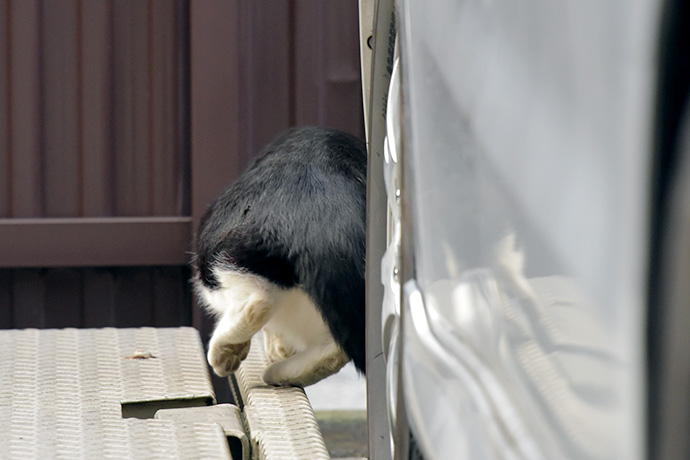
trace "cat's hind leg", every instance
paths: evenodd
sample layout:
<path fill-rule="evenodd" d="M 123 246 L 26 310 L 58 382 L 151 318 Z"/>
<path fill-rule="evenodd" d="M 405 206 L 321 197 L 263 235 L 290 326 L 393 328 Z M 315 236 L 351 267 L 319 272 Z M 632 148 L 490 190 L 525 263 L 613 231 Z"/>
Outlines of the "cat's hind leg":
<path fill-rule="evenodd" d="M 295 349 L 288 344 L 278 335 L 273 333 L 270 329 L 264 328 L 263 332 L 264 338 L 264 344 L 267 358 L 270 362 L 274 362 L 285 359 L 291 356 L 295 353 Z"/>
<path fill-rule="evenodd" d="M 257 276 L 234 272 L 225 272 L 217 275 L 220 282 L 220 287 L 213 290 L 205 288 L 199 288 L 200 293 L 208 309 L 219 318 L 209 343 L 207 358 L 215 373 L 220 376 L 226 376 L 235 371 L 248 354 L 252 336 L 257 333 L 270 318 L 273 313 L 274 305 L 274 293 L 275 287 L 269 282 Z"/>
<path fill-rule="evenodd" d="M 326 344 L 313 345 L 306 349 L 296 353 L 286 359 L 274 362 L 267 367 L 263 375 L 263 379 L 267 384 L 277 386 L 293 385 L 304 387 L 315 383 L 335 373 L 343 367 L 349 360 L 347 356 L 334 341 Z"/>

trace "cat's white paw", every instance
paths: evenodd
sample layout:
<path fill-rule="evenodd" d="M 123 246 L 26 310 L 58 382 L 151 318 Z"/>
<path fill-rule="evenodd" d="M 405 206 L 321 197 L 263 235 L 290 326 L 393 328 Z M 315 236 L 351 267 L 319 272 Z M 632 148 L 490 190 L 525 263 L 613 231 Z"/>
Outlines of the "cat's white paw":
<path fill-rule="evenodd" d="M 277 362 L 269 365 L 265 370 L 263 375 L 263 379 L 266 384 L 273 386 L 304 386 L 304 385 L 294 381 L 285 373 L 285 367 L 284 363 Z"/>
<path fill-rule="evenodd" d="M 213 341 L 210 345 L 207 357 L 209 363 L 217 375 L 223 377 L 230 375 L 238 368 L 242 360 L 247 357 L 250 347 L 250 341 L 238 344 L 221 343 L 220 341 Z"/>
<path fill-rule="evenodd" d="M 305 387 L 313 384 L 335 373 L 347 363 L 349 359 L 338 347 L 334 353 L 325 355 L 318 353 L 318 359 L 314 359 L 314 353 L 302 352 L 284 360 L 272 363 L 265 370 L 263 376 L 264 383 L 274 386 L 294 386 Z"/>

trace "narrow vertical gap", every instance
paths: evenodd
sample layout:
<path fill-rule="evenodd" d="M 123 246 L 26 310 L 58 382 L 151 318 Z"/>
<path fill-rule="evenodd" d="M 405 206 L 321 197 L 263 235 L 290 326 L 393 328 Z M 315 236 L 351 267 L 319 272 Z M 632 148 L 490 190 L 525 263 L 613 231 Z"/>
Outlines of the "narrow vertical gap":
<path fill-rule="evenodd" d="M 288 88 L 288 106 L 289 114 L 288 122 L 289 126 L 295 126 L 297 119 L 296 99 L 297 81 L 297 67 L 296 60 L 297 56 L 296 47 L 296 34 L 297 30 L 296 23 L 297 16 L 296 9 L 296 0 L 288 0 Z"/>
<path fill-rule="evenodd" d="M 49 272 L 52 268 L 40 268 L 36 270 L 37 272 L 38 285 L 40 286 L 39 290 L 40 296 L 40 306 L 39 313 L 40 317 L 39 324 L 39 328 L 44 329 L 49 327 L 47 320 L 46 283 L 46 279 Z"/>
<path fill-rule="evenodd" d="M 666 1 L 662 9 L 659 36 L 657 40 L 657 79 L 654 130 L 654 145 L 651 175 L 652 186 L 649 234 L 649 257 L 646 334 L 647 342 L 647 392 L 646 397 L 647 409 L 647 455 L 651 458 L 657 458 L 674 447 L 679 446 L 668 424 L 668 414 L 669 406 L 662 396 L 672 380 L 669 376 L 674 370 L 667 367 L 670 361 L 664 359 L 669 351 L 666 324 L 670 315 L 662 287 L 666 270 L 672 265 L 663 256 L 664 237 L 668 232 L 670 209 L 670 187 L 680 159 L 680 138 L 682 117 L 690 102 L 690 68 L 687 58 L 690 47 L 690 37 L 687 26 L 690 21 L 690 10 L 684 0 Z M 681 448 L 688 449 L 686 442 Z"/>
<path fill-rule="evenodd" d="M 7 62 L 5 67 L 6 77 L 7 124 L 7 168 L 6 172 L 7 178 L 7 183 L 8 217 L 14 217 L 14 176 L 13 172 L 14 166 L 13 158 L 14 150 L 14 144 L 13 127 L 14 123 L 13 116 L 13 96 L 12 92 L 13 84 L 12 72 L 13 68 L 12 37 L 12 1 L 8 0 L 6 3 L 6 22 L 5 26 L 6 34 L 5 41 Z"/>
<path fill-rule="evenodd" d="M 85 295 L 87 278 L 91 278 L 93 269 L 91 268 L 82 267 L 76 269 L 79 275 L 78 290 L 79 288 L 79 306 L 80 310 L 79 319 L 79 323 L 78 327 L 80 328 L 89 327 L 86 323 L 86 295 Z"/>
<path fill-rule="evenodd" d="M 85 166 L 84 161 L 84 144 L 83 109 L 84 105 L 83 96 L 84 79 L 83 70 L 83 15 L 82 0 L 76 0 L 76 42 L 77 90 L 77 164 L 77 191 L 79 203 L 78 204 L 78 216 L 82 218 L 85 214 L 84 179 L 85 181 L 84 170 Z"/>
<path fill-rule="evenodd" d="M 10 325 L 12 328 L 16 328 L 16 324 L 15 319 L 16 315 L 15 312 L 15 300 L 16 296 L 15 279 L 17 275 L 17 269 L 9 269 L 10 279 L 8 284 L 10 292 L 9 294 L 10 312 Z"/>
<path fill-rule="evenodd" d="M 159 269 L 159 267 L 154 266 L 140 269 L 147 273 L 147 284 L 149 288 L 149 294 L 148 298 L 149 306 L 149 315 L 147 327 L 148 326 L 154 327 L 157 326 L 156 321 L 156 311 L 157 307 L 156 302 L 157 298 L 156 293 L 156 282 L 155 271 Z"/>
<path fill-rule="evenodd" d="M 117 327 L 119 326 L 116 307 L 117 303 L 118 275 L 120 270 L 124 270 L 127 268 L 107 268 L 107 275 L 108 303 L 108 324 L 113 327 Z"/>
<path fill-rule="evenodd" d="M 147 214 L 152 215 L 156 213 L 154 200 L 156 175 L 154 174 L 155 160 L 154 156 L 155 152 L 154 137 L 154 105 L 153 101 L 154 77 L 154 67 L 153 63 L 154 51 L 153 47 L 154 39 L 153 0 L 148 0 L 147 5 L 147 137 L 148 173 L 146 176 L 148 192 L 148 197 Z"/>

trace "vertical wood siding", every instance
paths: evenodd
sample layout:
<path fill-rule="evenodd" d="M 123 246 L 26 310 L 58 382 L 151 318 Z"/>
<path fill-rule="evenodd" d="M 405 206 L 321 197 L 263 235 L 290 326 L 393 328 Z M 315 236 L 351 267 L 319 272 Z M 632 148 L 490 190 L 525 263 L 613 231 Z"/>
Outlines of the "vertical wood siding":
<path fill-rule="evenodd" d="M 188 190 L 189 159 L 181 132 L 187 132 L 187 97 L 182 97 L 187 83 L 186 0 L 3 0 L 0 4 L 0 66 L 3 70 L 0 80 L 0 202 L 0 217 L 58 217 L 183 215 L 189 213 Z"/>
<path fill-rule="evenodd" d="M 0 0 L 0 218 L 44 218 L 190 216 L 197 219 L 220 190 L 238 175 L 257 151 L 280 131 L 292 125 L 308 124 L 337 127 L 363 137 L 356 2 L 328 2 L 303 0 Z M 0 268 L 0 327 L 32 327 L 169 326 L 194 324 L 207 334 L 211 324 L 198 309 L 193 313 L 187 266 L 83 267 Z"/>
<path fill-rule="evenodd" d="M 0 0 L 0 218 L 155 216 L 182 216 L 190 214 L 189 173 L 188 0 Z M 182 267 L 56 268 L 0 269 L 0 327 L 31 327 L 174 326 L 191 324 L 191 296 L 188 283 L 189 269 Z"/>
<path fill-rule="evenodd" d="M 293 125 L 319 125 L 342 129 L 364 139 L 359 52 L 358 11 L 357 2 L 325 2 L 318 0 L 266 0 L 250 2 L 239 2 L 240 80 L 240 104 L 242 109 L 240 121 L 242 141 L 240 147 L 246 156 L 256 153 L 281 130 Z"/>
<path fill-rule="evenodd" d="M 351 133 L 363 139 L 364 133 L 359 52 L 358 11 L 356 2 L 325 2 L 317 0 L 297 1 L 294 13 L 293 63 L 294 93 L 293 98 L 294 124 L 317 124 L 338 128 Z"/>

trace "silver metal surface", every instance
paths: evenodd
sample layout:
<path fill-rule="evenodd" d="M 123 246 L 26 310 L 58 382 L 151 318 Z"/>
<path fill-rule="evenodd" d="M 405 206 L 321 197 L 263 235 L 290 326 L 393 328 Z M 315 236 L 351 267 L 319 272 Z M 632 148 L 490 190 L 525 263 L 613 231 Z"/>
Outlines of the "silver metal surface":
<path fill-rule="evenodd" d="M 403 174 L 412 202 L 413 233 L 414 251 L 415 287 L 403 313 L 403 369 L 405 397 L 411 429 L 425 458 L 501 458 L 638 459 L 645 453 L 645 358 L 650 161 L 660 3 L 647 0 L 615 1 L 603 3 L 560 2 L 558 7 L 534 1 L 521 2 L 468 0 L 436 3 L 403 0 L 399 6 L 406 156 Z"/>
<path fill-rule="evenodd" d="M 367 321 L 367 404 L 369 431 L 369 454 L 371 458 L 383 460 L 391 458 L 390 439 L 386 403 L 386 375 L 381 333 L 381 308 L 383 300 L 383 287 L 381 283 L 381 260 L 386 249 L 386 236 L 387 214 L 386 192 L 383 180 L 384 140 L 386 133 L 386 120 L 387 96 L 392 69 L 396 30 L 394 6 L 392 0 L 377 0 L 374 5 L 373 40 L 373 52 L 371 56 L 371 76 L 369 83 L 368 100 L 364 105 L 368 109 L 367 128 L 368 156 L 367 185 L 366 297 Z"/>
<path fill-rule="evenodd" d="M 198 334 L 193 328 L 141 329 L 0 330 L 0 457 L 7 459 L 91 458 L 136 459 L 161 458 L 202 458 L 229 459 L 228 445 L 222 429 L 217 424 L 190 422 L 180 423 L 142 418 L 152 415 L 158 408 L 213 404 L 214 399 Z"/>
<path fill-rule="evenodd" d="M 373 45 L 373 29 L 375 0 L 359 0 L 359 6 L 358 10 L 359 16 L 360 54 L 362 86 L 363 112 L 364 116 L 365 134 L 368 140 L 369 121 L 371 68 Z"/>
<path fill-rule="evenodd" d="M 323 459 L 330 458 L 312 408 L 303 389 L 295 387 L 272 387 L 265 384 L 262 379 L 263 372 L 269 363 L 265 355 L 261 334 L 254 336 L 249 354 L 237 370 L 230 378 L 236 400 L 241 406 L 251 440 L 252 450 L 252 458 L 256 460 Z"/>

